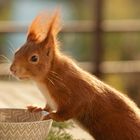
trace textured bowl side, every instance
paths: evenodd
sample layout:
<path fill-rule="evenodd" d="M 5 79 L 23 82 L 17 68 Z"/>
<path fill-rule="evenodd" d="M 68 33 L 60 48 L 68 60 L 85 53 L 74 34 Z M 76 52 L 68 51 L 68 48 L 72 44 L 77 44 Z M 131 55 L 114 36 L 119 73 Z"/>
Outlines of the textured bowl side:
<path fill-rule="evenodd" d="M 0 109 L 0 122 L 18 122 L 16 123 L 21 122 L 32 122 L 40 120 L 40 119 L 42 115 L 42 114 L 41 112 L 35 113 L 31 113 L 29 112 L 25 109 Z"/>
<path fill-rule="evenodd" d="M 27 110 L 21 109 L 0 109 L 0 140 L 45 140 L 49 132 L 50 128 L 52 124 L 52 120 L 40 121 L 39 121 L 42 116 L 42 113 L 32 113 L 25 111 Z"/>
<path fill-rule="evenodd" d="M 45 139 L 47 136 L 51 126 L 52 122 L 53 121 L 49 120 L 47 121 L 32 122 L 26 123 L 0 123 L 0 140 L 45 140 Z"/>

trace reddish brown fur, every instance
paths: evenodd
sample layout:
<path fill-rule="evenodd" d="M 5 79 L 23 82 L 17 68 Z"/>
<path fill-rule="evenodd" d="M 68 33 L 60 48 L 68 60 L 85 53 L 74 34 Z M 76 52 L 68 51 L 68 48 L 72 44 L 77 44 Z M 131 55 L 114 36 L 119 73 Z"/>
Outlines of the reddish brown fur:
<path fill-rule="evenodd" d="M 49 21 L 49 26 L 46 30 L 48 29 L 49 33 L 47 31 L 46 38 L 40 43 L 36 42 L 36 38 L 30 40 L 30 32 L 29 30 L 28 40 L 26 44 L 16 53 L 15 58 L 11 67 L 11 71 L 16 70 L 14 74 L 20 77 L 27 77 L 32 79 L 37 82 L 35 83 L 44 84 L 48 90 L 51 97 L 57 105 L 57 110 L 55 113 L 50 111 L 50 115 L 45 116 L 45 119 L 53 119 L 57 121 L 64 121 L 72 118 L 79 123 L 85 129 L 97 140 L 140 140 L 140 111 L 136 105 L 130 99 L 114 89 L 105 84 L 93 76 L 83 70 L 76 65 L 74 61 L 59 52 L 56 41 L 56 34 L 53 34 L 53 29 L 57 30 L 58 24 L 55 19 L 59 15 L 55 14 L 52 19 L 54 19 Z M 27 58 L 25 61 L 25 55 L 28 59 L 34 53 L 37 53 L 40 57 L 40 61 L 36 64 L 30 64 Z M 26 76 L 17 70 L 17 67 L 21 69 L 21 65 L 26 72 Z M 49 57 L 44 55 L 49 51 Z M 32 28 L 33 32 L 36 28 L 36 26 Z M 46 110 L 49 108 L 47 104 Z M 29 52 L 27 54 L 26 48 Z M 36 34 L 33 35 L 36 36 Z"/>

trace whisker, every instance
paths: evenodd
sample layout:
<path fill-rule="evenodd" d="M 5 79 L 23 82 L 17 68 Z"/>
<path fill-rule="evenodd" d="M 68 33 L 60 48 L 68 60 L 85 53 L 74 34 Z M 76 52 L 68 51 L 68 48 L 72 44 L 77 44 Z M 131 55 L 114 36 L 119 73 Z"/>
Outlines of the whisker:
<path fill-rule="evenodd" d="M 10 63 L 6 61 L 8 60 L 0 60 L 0 63 Z"/>
<path fill-rule="evenodd" d="M 52 76 L 51 78 L 56 81 L 60 83 L 58 84 L 61 84 L 65 86 L 66 87 L 64 83 L 61 81 L 60 82 L 58 78 L 57 80 L 56 78 Z"/>
<path fill-rule="evenodd" d="M 53 74 L 49 75 L 52 77 L 50 78 L 54 78 L 52 79 L 56 81 L 60 83 L 58 84 L 60 84 L 64 87 L 68 89 L 66 85 L 63 81 L 64 80 L 59 77 L 55 77 L 57 76 Z"/>
<path fill-rule="evenodd" d="M 51 72 L 51 76 L 52 75 L 59 79 L 59 80 L 63 80 L 62 77 L 61 79 L 57 73 L 54 73 L 54 71 L 49 71 Z"/>
<path fill-rule="evenodd" d="M 52 79 L 58 83 L 63 87 L 68 90 L 67 94 L 70 94 L 72 92 L 70 90 L 66 85 L 63 80 L 59 75 L 59 74 L 54 71 L 50 71 L 50 73 L 51 79 Z"/>
<path fill-rule="evenodd" d="M 7 48 L 11 51 L 12 54 L 14 54 L 14 51 L 15 51 L 14 49 L 13 46 L 15 46 L 12 41 L 8 40 L 7 41 L 10 46 L 10 47 Z M 10 48 L 10 47 L 12 47 Z"/>
<path fill-rule="evenodd" d="M 61 81 L 63 81 L 63 79 L 59 77 L 60 76 L 56 73 L 52 71 L 51 72 L 50 74 L 52 75 L 50 75 L 52 79 L 53 78 L 55 80 L 57 80 L 62 83 L 65 84 Z M 56 74 L 57 74 L 57 75 L 56 76 Z"/>
<path fill-rule="evenodd" d="M 8 48 L 12 55 L 14 54 L 14 50 L 12 50 L 9 46 Z"/>
<path fill-rule="evenodd" d="M 61 81 L 63 80 L 55 75 L 51 74 L 50 76 L 51 76 L 60 81 Z"/>
<path fill-rule="evenodd" d="M 55 86 L 54 82 L 49 78 L 47 79 L 53 84 L 51 85 Z"/>
<path fill-rule="evenodd" d="M 53 73 L 57 75 L 59 74 L 54 71 L 50 71 Z"/>
<path fill-rule="evenodd" d="M 0 55 L 0 59 L 1 58 L 5 60 L 8 60 L 6 61 L 11 63 L 11 60 L 5 56 L 4 55 Z"/>

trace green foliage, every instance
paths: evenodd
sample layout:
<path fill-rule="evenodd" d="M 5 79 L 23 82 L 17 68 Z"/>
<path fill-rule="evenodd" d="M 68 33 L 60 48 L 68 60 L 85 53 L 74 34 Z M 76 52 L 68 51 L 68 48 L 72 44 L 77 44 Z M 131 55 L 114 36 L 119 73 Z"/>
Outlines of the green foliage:
<path fill-rule="evenodd" d="M 63 130 L 59 130 L 55 129 L 57 130 L 52 129 L 50 132 L 48 137 L 47 140 L 73 140 L 72 136 L 65 131 Z"/>
<path fill-rule="evenodd" d="M 52 125 L 54 128 L 64 129 L 62 130 L 67 129 L 74 127 L 73 123 L 71 121 L 65 122 L 58 122 L 54 121 Z"/>
<path fill-rule="evenodd" d="M 73 138 L 70 134 L 66 132 L 66 129 L 72 128 L 73 127 L 73 123 L 71 122 L 56 122 L 54 121 L 52 125 L 52 129 L 51 129 L 49 134 L 47 140 L 73 140 Z"/>

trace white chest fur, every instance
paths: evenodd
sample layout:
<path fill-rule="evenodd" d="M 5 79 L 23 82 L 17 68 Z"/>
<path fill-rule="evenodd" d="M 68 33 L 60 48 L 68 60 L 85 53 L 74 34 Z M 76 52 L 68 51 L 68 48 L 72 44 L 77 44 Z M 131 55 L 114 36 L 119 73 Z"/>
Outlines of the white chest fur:
<path fill-rule="evenodd" d="M 57 104 L 56 103 L 50 95 L 50 94 L 47 88 L 44 84 L 37 83 L 37 85 L 39 89 L 44 96 L 47 101 L 47 103 L 52 109 L 56 111 L 57 109 Z"/>

